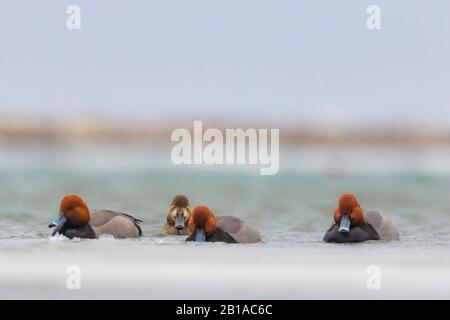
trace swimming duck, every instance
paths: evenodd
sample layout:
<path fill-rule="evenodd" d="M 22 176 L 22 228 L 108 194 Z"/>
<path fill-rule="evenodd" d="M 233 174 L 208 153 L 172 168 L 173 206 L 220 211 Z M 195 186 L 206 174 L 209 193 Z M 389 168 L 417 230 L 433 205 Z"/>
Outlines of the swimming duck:
<path fill-rule="evenodd" d="M 212 242 L 241 243 L 253 243 L 261 241 L 261 237 L 259 231 L 254 227 L 236 217 L 230 216 L 222 216 L 216 217 L 208 207 L 204 206 L 198 206 L 193 209 L 189 224 L 189 229 L 192 234 L 185 241 Z"/>
<path fill-rule="evenodd" d="M 79 195 L 67 195 L 62 198 L 60 205 L 60 213 L 57 219 L 53 222 L 49 224 L 49 228 L 55 228 L 51 235 L 62 234 L 69 238 L 84 238 L 93 239 L 106 234 L 114 236 L 116 238 L 123 238 L 138 237 L 142 235 L 142 231 L 139 225 L 142 221 L 126 214 L 109 210 L 90 210 L 84 200 Z"/>
<path fill-rule="evenodd" d="M 364 212 L 355 196 L 351 194 L 344 194 L 340 196 L 338 205 L 335 210 L 333 215 L 334 223 L 327 231 L 324 237 L 325 242 L 347 243 L 348 242 L 361 242 L 369 240 L 387 240 L 391 241 L 400 240 L 400 235 L 396 227 L 393 222 L 376 211 L 372 211 Z"/>
<path fill-rule="evenodd" d="M 191 211 L 188 198 L 183 195 L 178 195 L 173 198 L 167 217 L 167 221 L 165 225 L 161 231 L 161 234 L 168 235 L 190 235 L 191 233 L 189 230 L 188 225 L 191 214 Z"/>

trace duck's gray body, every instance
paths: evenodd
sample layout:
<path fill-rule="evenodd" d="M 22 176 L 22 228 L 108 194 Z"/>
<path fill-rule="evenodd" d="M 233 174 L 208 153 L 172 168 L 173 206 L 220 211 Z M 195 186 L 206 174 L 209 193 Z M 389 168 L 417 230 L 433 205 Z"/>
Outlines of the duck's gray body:
<path fill-rule="evenodd" d="M 129 215 L 122 213 L 109 210 L 92 210 L 90 213 L 90 221 L 86 226 L 80 227 L 73 227 L 67 222 L 59 229 L 55 229 L 53 235 L 56 233 L 62 234 L 71 239 L 74 238 L 82 238 L 93 239 L 98 238 L 103 235 L 111 235 L 115 238 L 123 239 L 124 238 L 132 238 L 142 236 L 142 231 L 139 225 L 141 221 Z"/>
<path fill-rule="evenodd" d="M 253 226 L 247 223 L 236 217 L 230 216 L 217 216 L 216 219 L 217 227 L 221 229 L 227 233 L 232 237 L 239 243 L 253 243 L 261 241 L 261 236 L 258 230 Z"/>
<path fill-rule="evenodd" d="M 142 231 L 139 225 L 141 221 L 129 215 L 122 213 L 109 210 L 100 209 L 102 210 L 94 210 L 91 212 L 91 216 L 89 224 L 94 231 L 97 238 L 101 236 L 106 234 L 114 236 L 116 238 L 129 238 L 138 237 L 142 235 Z"/>
<path fill-rule="evenodd" d="M 380 237 L 381 240 L 394 241 L 400 241 L 400 234 L 397 228 L 391 220 L 386 217 L 382 215 L 377 211 L 368 211 L 364 216 L 365 222 L 370 224 L 376 231 Z"/>
<path fill-rule="evenodd" d="M 377 240 L 396 241 L 400 240 L 400 235 L 396 227 L 391 220 L 385 217 L 376 211 L 369 211 L 364 214 L 364 225 L 352 228 L 346 235 L 339 232 L 339 225 L 333 224 L 324 236 L 324 241 L 327 242 L 343 243 L 360 242 L 371 240 Z"/>

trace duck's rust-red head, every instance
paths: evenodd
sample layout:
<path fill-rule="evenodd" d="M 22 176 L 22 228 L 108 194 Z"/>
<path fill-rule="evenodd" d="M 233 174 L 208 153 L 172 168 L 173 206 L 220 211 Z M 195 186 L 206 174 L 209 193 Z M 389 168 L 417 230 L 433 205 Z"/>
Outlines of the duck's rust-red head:
<path fill-rule="evenodd" d="M 364 224 L 364 215 L 363 210 L 360 205 L 356 197 L 352 194 L 344 194 L 339 197 L 338 205 L 334 213 L 334 219 L 336 223 L 340 225 L 339 231 L 342 233 L 348 233 L 351 228 Z"/>
<path fill-rule="evenodd" d="M 217 226 L 216 225 L 216 219 L 213 213 L 208 207 L 204 206 L 198 206 L 193 209 L 191 217 L 189 223 L 189 228 L 192 234 L 196 234 L 197 241 L 205 241 L 201 239 L 212 234 L 216 231 Z"/>
<path fill-rule="evenodd" d="M 60 205 L 60 214 L 63 214 L 67 220 L 72 226 L 79 227 L 84 226 L 88 224 L 90 219 L 90 214 L 89 209 L 86 203 L 81 196 L 75 195 L 67 195 L 62 198 Z"/>

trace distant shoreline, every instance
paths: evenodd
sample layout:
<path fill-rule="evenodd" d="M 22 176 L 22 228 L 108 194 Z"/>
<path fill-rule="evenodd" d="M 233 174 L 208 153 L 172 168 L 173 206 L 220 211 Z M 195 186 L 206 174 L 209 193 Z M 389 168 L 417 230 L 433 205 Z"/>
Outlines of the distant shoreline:
<path fill-rule="evenodd" d="M 192 131 L 192 122 L 186 121 L 125 122 L 113 121 L 75 121 L 71 122 L 55 121 L 25 121 L 17 120 L 7 121 L 0 121 L 0 143 L 104 143 L 108 142 L 121 143 L 159 143 L 170 142 L 170 135 L 173 130 L 179 128 L 185 128 Z M 318 144 L 329 145 L 437 145 L 450 146 L 450 131 L 439 129 L 435 130 L 419 128 L 347 128 L 336 126 L 315 126 L 302 124 L 285 126 L 261 124 L 259 128 L 280 128 L 280 140 L 283 144 L 290 145 Z M 251 126 L 240 123 L 231 125 L 209 120 L 207 128 L 213 127 L 223 130 L 227 128 L 255 128 L 255 125 Z"/>

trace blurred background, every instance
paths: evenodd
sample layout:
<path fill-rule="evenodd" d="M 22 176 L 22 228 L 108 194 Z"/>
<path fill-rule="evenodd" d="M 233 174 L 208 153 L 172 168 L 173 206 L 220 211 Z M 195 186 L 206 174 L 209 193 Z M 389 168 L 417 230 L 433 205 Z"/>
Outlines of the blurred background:
<path fill-rule="evenodd" d="M 245 217 L 250 209 L 243 209 L 242 202 L 280 202 L 274 208 L 324 200 L 324 208 L 305 208 L 327 218 L 341 192 L 355 192 L 370 206 L 412 212 L 420 205 L 446 203 L 436 208 L 440 215 L 447 211 L 450 165 L 450 96 L 448 90 L 450 75 L 450 37 L 449 2 L 437 1 L 431 6 L 422 1 L 376 2 L 381 10 L 381 30 L 369 30 L 366 25 L 368 1 L 348 1 L 341 3 L 326 1 L 281 1 L 275 5 L 272 1 L 218 2 L 202 1 L 95 1 L 10 1 L 2 4 L 0 12 L 0 36 L 3 42 L 0 57 L 0 189 L 1 208 L 12 215 L 36 211 L 43 215 L 56 208 L 59 197 L 66 192 L 81 193 L 95 200 L 94 205 L 112 205 L 141 212 L 165 210 L 172 196 L 178 193 L 193 194 L 198 202 L 219 203 L 218 209 L 240 210 Z M 257 177 L 258 167 L 248 166 L 174 166 L 170 159 L 170 133 L 177 128 L 192 129 L 194 120 L 202 120 L 206 128 L 280 128 L 280 172 L 278 177 Z M 66 8 L 72 4 L 80 5 L 81 30 L 68 30 Z M 280 192 L 282 200 L 255 192 L 256 199 L 236 190 L 249 184 L 247 192 L 254 193 L 253 181 L 270 193 Z M 315 194 L 311 190 L 315 183 L 321 187 Z M 122 192 L 136 194 L 135 201 Z M 305 185 L 304 175 L 313 180 Z M 284 188 L 293 182 L 287 193 Z"/>
<path fill-rule="evenodd" d="M 264 247 L 276 248 L 288 246 L 323 248 L 322 237 L 331 222 L 331 214 L 341 193 L 355 193 L 365 208 L 379 210 L 393 219 L 399 227 L 404 241 L 393 246 L 398 249 L 424 247 L 435 250 L 449 247 L 450 177 L 450 1 L 400 1 L 270 1 L 266 0 L 230 1 L 117 1 L 111 0 L 31 1 L 2 1 L 0 8 L 0 236 L 8 250 L 15 252 L 49 250 L 47 224 L 57 213 L 60 197 L 66 193 L 80 193 L 93 208 L 105 207 L 131 213 L 144 220 L 145 238 L 133 245 L 181 244 L 183 240 L 158 237 L 171 198 L 178 193 L 188 194 L 193 205 L 206 203 L 218 214 L 234 214 L 255 224 L 264 234 Z M 275 176 L 259 176 L 259 166 L 174 166 L 170 159 L 170 133 L 177 128 L 193 129 L 193 120 L 202 120 L 206 128 L 280 128 L 280 172 Z M 81 30 L 66 29 L 66 7 L 73 4 L 81 7 Z M 372 4 L 381 7 L 381 30 L 368 30 L 366 8 Z M 82 249 L 100 252 L 104 243 Z"/>
<path fill-rule="evenodd" d="M 262 0 L 214 2 L 204 0 L 182 1 L 135 1 L 125 4 L 121 1 L 42 1 L 36 2 L 20 0 L 2 2 L 0 33 L 2 39 L 1 62 L 1 118 L 61 121 L 64 126 L 91 120 L 102 121 L 144 120 L 171 125 L 174 120 L 213 119 L 220 121 L 276 122 L 280 124 L 351 127 L 369 126 L 374 128 L 411 126 L 433 129 L 442 129 L 449 125 L 450 114 L 447 85 L 449 80 L 450 26 L 447 1 L 434 1 L 432 6 L 423 1 L 376 1 L 381 10 L 381 30 L 369 30 L 366 25 L 368 7 L 373 2 L 350 0 L 343 3 L 282 0 L 276 6 L 272 1 Z M 81 8 L 81 30 L 68 30 L 66 8 L 74 3 Z"/>

